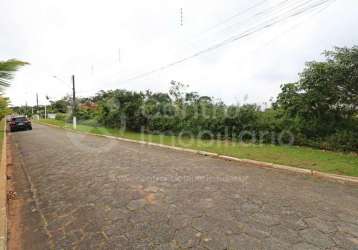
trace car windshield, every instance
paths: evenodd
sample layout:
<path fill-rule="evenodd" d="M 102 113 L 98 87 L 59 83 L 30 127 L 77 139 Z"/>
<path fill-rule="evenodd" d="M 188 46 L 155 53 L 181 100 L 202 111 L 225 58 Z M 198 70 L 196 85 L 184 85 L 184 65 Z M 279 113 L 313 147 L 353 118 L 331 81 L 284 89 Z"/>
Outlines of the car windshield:
<path fill-rule="evenodd" d="M 26 117 L 17 117 L 13 119 L 17 122 L 22 122 L 27 120 Z"/>

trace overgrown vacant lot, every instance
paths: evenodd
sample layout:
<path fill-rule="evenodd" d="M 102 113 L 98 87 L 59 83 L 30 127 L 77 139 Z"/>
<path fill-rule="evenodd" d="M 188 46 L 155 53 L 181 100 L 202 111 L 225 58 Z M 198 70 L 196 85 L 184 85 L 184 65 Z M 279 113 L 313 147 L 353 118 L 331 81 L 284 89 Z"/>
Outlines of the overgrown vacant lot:
<path fill-rule="evenodd" d="M 175 146 L 207 151 L 235 157 L 255 160 L 268 162 L 287 165 L 302 168 L 316 170 L 324 172 L 352 176 L 358 176 L 358 155 L 351 153 L 349 154 L 325 151 L 305 147 L 291 146 L 279 146 L 263 144 L 242 144 L 220 141 L 199 140 L 191 141 L 188 139 L 180 139 L 174 136 L 144 135 L 138 133 L 102 127 L 95 127 L 84 125 L 78 125 L 77 128 L 78 131 L 115 136 L 137 140 L 141 140 Z M 40 123 L 45 123 L 59 126 L 65 128 L 71 128 L 73 125 L 57 120 L 41 120 Z"/>

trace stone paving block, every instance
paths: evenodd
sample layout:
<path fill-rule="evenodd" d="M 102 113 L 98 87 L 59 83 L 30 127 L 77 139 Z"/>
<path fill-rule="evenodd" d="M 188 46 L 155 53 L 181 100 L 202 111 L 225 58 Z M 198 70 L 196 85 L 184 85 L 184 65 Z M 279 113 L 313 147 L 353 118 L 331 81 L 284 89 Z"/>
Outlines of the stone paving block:
<path fill-rule="evenodd" d="M 315 218 L 309 218 L 305 219 L 305 222 L 309 225 L 313 227 L 315 227 L 319 230 L 324 233 L 332 233 L 336 231 L 337 229 L 336 225 L 334 223 L 327 221 L 325 221 L 317 217 L 313 217 Z"/>
<path fill-rule="evenodd" d="M 27 199 L 31 201 L 25 204 L 24 212 L 19 215 L 24 225 L 20 230 L 23 236 L 23 245 L 32 246 L 25 249 L 51 249 L 51 245 L 58 249 L 138 249 L 274 249 L 354 249 L 358 243 L 358 216 L 356 211 L 358 206 L 358 189 L 351 186 L 270 169 L 260 168 L 240 162 L 230 162 L 185 152 L 92 136 L 83 136 L 79 134 L 34 124 L 33 132 L 13 133 L 11 140 L 13 158 L 18 160 L 13 167 L 18 170 L 14 178 L 19 184 L 16 191 L 26 190 Z M 229 182 L 214 181 L 218 177 L 230 177 L 245 178 L 244 182 L 234 180 Z"/>
<path fill-rule="evenodd" d="M 144 199 L 140 199 L 136 200 L 133 200 L 128 203 L 127 207 L 130 211 L 134 211 L 142 208 L 147 204 L 147 201 Z"/>
<path fill-rule="evenodd" d="M 302 231 L 301 230 L 300 234 L 305 241 L 314 245 L 321 248 L 327 248 L 335 246 L 335 244 L 333 240 L 327 235 L 322 233 L 316 229 L 306 229 Z"/>
<path fill-rule="evenodd" d="M 339 231 L 347 233 L 352 235 L 353 236 L 358 238 L 358 225 L 347 223 L 341 223 L 338 227 Z"/>
<path fill-rule="evenodd" d="M 230 236 L 228 242 L 228 249 L 232 250 L 241 249 L 262 249 L 263 247 L 262 242 L 253 237 L 243 234 L 239 234 L 241 235 Z"/>
<path fill-rule="evenodd" d="M 306 243 L 300 243 L 295 245 L 294 245 L 292 249 L 293 250 L 319 250 L 321 249 L 313 245 Z"/>

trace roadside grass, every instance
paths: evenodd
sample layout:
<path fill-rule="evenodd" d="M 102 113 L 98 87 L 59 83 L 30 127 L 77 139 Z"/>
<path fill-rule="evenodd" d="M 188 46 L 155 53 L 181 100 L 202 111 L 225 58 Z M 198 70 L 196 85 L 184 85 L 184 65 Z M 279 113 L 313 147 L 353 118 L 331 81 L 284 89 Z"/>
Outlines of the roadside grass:
<path fill-rule="evenodd" d="M 168 145 L 206 151 L 220 154 L 244 159 L 248 159 L 273 163 L 291 166 L 301 168 L 315 170 L 328 173 L 345 175 L 350 176 L 358 176 L 358 156 L 353 153 L 345 153 L 325 151 L 307 147 L 293 146 L 282 146 L 263 144 L 253 144 L 237 143 L 228 141 L 214 140 L 204 140 L 196 139 L 192 141 L 188 138 L 181 138 L 174 136 L 155 135 L 145 134 L 102 127 L 97 127 L 78 124 L 77 131 L 84 132 L 121 137 L 129 139 L 153 142 Z M 36 122 L 44 124 L 50 124 L 59 126 L 68 129 L 72 129 L 72 125 L 58 120 L 45 119 Z"/>
<path fill-rule="evenodd" d="M 2 150 L 4 137 L 4 133 L 5 119 L 2 119 L 0 122 L 0 154 L 1 156 Z"/>

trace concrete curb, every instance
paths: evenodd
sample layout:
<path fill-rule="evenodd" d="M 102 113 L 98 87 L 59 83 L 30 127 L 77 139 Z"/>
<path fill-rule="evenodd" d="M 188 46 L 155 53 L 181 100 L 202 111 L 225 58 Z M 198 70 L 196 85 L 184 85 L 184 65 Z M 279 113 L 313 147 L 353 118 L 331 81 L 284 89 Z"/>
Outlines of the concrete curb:
<path fill-rule="evenodd" d="M 247 159 L 243 159 L 219 154 L 205 151 L 189 149 L 161 144 L 135 140 L 119 137 L 104 135 L 97 134 L 86 132 L 77 131 L 70 128 L 66 128 L 51 124 L 44 123 L 38 122 L 40 124 L 61 129 L 65 129 L 73 132 L 112 139 L 140 144 L 159 147 L 180 151 L 192 153 L 230 161 L 234 161 L 253 165 L 259 167 L 272 168 L 292 172 L 300 174 L 309 175 L 317 177 L 324 178 L 341 182 L 345 183 L 349 183 L 358 184 L 358 177 L 354 177 L 339 175 L 324 173 L 319 171 L 300 168 L 289 166 L 271 163 L 253 160 Z"/>
<path fill-rule="evenodd" d="M 7 248 L 7 176 L 6 172 L 7 161 L 6 157 L 7 151 L 6 147 L 7 143 L 6 132 L 6 122 L 5 120 L 4 131 L 4 136 L 2 150 L 1 154 L 0 173 L 0 250 L 6 250 Z"/>

